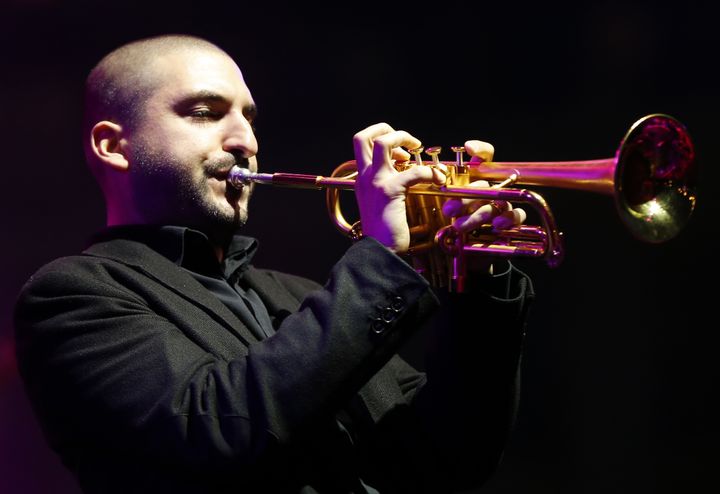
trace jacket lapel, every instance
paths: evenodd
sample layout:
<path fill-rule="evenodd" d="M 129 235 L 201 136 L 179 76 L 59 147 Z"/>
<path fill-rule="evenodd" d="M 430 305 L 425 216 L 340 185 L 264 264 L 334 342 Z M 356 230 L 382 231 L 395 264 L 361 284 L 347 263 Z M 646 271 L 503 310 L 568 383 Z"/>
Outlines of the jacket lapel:
<path fill-rule="evenodd" d="M 247 345 L 251 343 L 260 341 L 222 302 L 204 287 L 188 273 L 166 258 L 142 243 L 125 239 L 116 239 L 94 244 L 84 251 L 84 254 L 113 260 L 140 271 L 183 297 L 191 303 L 198 306 L 233 333 Z"/>
<path fill-rule="evenodd" d="M 300 301 L 287 290 L 283 285 L 273 278 L 266 272 L 250 266 L 247 271 L 243 274 L 243 281 L 258 294 L 265 305 L 272 320 L 273 327 L 277 330 L 281 322 L 290 314 L 297 311 L 300 305 Z"/>

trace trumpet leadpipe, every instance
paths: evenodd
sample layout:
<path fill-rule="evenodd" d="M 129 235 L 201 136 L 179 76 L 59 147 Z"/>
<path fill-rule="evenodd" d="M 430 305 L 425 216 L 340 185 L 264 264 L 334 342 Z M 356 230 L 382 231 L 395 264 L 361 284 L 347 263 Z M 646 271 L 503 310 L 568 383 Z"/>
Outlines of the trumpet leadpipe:
<path fill-rule="evenodd" d="M 328 177 L 317 175 L 278 172 L 276 173 L 265 173 L 253 172 L 246 168 L 235 166 L 230 171 L 227 180 L 231 185 L 239 189 L 251 183 L 256 183 L 287 187 L 309 189 L 326 189 L 330 188 L 341 189 L 354 189 L 354 179 Z"/>

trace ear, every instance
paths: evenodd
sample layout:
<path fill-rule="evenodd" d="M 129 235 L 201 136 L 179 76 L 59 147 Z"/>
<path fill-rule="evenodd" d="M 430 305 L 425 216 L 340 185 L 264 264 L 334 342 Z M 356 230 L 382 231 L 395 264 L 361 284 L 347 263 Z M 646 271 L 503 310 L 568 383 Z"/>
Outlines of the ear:
<path fill-rule="evenodd" d="M 122 138 L 122 127 L 115 123 L 108 121 L 102 121 L 95 124 L 91 131 L 91 140 L 90 145 L 92 153 L 103 163 L 118 171 L 127 171 L 129 164 L 123 148 L 124 141 Z"/>

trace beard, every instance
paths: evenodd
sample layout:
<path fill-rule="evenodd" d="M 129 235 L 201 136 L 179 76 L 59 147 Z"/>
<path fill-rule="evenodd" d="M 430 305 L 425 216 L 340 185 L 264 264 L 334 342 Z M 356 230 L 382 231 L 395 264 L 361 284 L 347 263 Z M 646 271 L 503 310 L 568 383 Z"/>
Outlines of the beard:
<path fill-rule="evenodd" d="M 138 143 L 133 156 L 135 165 L 130 168 L 134 201 L 142 209 L 144 218 L 152 218 L 152 223 L 191 227 L 199 230 L 216 239 L 228 238 L 246 223 L 248 216 L 248 204 L 252 191 L 252 186 L 239 190 L 227 183 L 223 202 L 209 185 L 213 181 L 222 181 L 222 175 L 234 165 L 247 166 L 247 160 L 228 153 L 217 159 L 205 161 L 201 163 L 185 161 L 163 150 L 159 150 L 144 143 Z M 247 196 L 241 201 L 243 193 Z"/>

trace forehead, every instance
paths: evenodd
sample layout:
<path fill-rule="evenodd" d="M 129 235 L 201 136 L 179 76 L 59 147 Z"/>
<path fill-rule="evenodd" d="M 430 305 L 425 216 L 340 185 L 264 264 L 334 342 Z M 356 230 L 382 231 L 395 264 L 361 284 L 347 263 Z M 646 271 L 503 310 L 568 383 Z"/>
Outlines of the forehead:
<path fill-rule="evenodd" d="M 170 53 L 157 58 L 153 64 L 153 74 L 157 79 L 154 93 L 151 99 L 171 102 L 193 94 L 208 93 L 217 94 L 231 101 L 242 105 L 251 104 L 253 99 L 237 64 L 228 56 L 223 53 L 206 50 L 183 50 Z"/>

